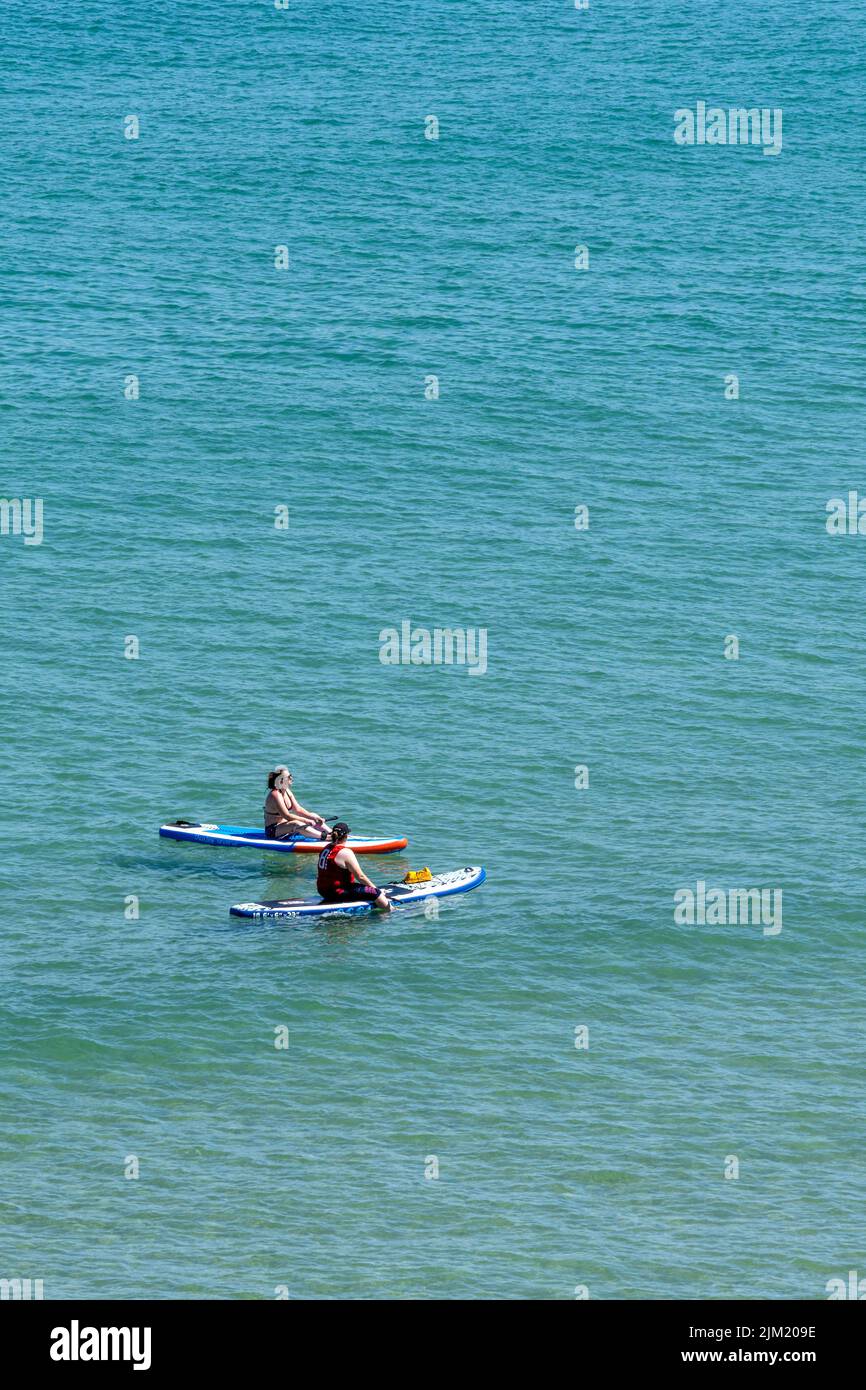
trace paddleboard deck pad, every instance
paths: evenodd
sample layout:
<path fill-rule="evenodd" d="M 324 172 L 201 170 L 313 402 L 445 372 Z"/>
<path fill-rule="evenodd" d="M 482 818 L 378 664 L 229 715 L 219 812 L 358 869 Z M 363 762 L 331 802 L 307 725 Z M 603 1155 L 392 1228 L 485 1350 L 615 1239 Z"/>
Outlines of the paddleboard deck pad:
<path fill-rule="evenodd" d="M 229 908 L 232 915 L 253 918 L 314 918 L 361 915 L 376 911 L 368 902 L 334 903 L 315 897 L 258 902 L 240 903 Z M 437 874 L 425 882 L 416 884 L 394 883 L 380 886 L 397 908 L 426 900 L 469 891 L 484 882 L 486 875 L 483 867 L 467 867 L 448 872 Z"/>
<path fill-rule="evenodd" d="M 267 839 L 263 829 L 220 824 L 178 821 L 160 825 L 159 836 L 180 841 L 217 846 L 244 847 L 283 853 L 320 853 L 326 842 L 306 837 L 296 836 L 281 840 Z M 351 835 L 345 843 L 357 854 L 381 854 L 395 852 L 405 848 L 408 842 L 405 837 L 364 837 Z"/>

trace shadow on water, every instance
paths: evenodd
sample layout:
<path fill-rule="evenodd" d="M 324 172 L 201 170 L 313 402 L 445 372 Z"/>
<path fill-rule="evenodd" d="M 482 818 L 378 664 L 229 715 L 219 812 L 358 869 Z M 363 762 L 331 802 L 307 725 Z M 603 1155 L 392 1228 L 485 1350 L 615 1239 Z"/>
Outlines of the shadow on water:
<path fill-rule="evenodd" d="M 299 877 L 299 871 L 316 865 L 304 865 L 300 857 L 286 856 L 277 863 L 262 859 L 252 852 L 246 859 L 234 860 L 230 858 L 205 856 L 194 858 L 176 855 L 159 858 L 149 855 L 116 855 L 105 860 L 120 868 L 152 871 L 186 877 L 219 878 L 228 881 L 247 880 L 256 875 L 271 878 L 293 879 Z"/>
<path fill-rule="evenodd" d="M 261 937 L 266 935 L 275 938 L 284 937 L 288 943 L 307 941 L 314 935 L 330 945 L 346 945 L 364 936 L 373 924 L 368 916 L 333 919 L 274 919 L 250 918 L 231 916 L 227 910 L 225 921 L 211 919 L 208 923 L 209 933 L 221 936 L 228 935 L 235 937 Z"/>

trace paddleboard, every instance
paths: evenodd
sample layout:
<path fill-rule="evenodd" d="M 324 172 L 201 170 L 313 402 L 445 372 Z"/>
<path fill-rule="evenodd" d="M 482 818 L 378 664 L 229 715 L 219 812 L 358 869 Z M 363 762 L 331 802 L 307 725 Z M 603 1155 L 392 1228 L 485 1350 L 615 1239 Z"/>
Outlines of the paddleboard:
<path fill-rule="evenodd" d="M 284 853 L 320 853 L 326 842 L 320 840 L 297 836 L 281 840 L 266 839 L 263 829 L 218 824 L 179 821 L 160 825 L 159 836 L 175 840 L 216 846 L 245 847 Z M 358 854 L 382 854 L 395 852 L 405 848 L 408 842 L 405 837 L 364 837 L 351 835 L 345 843 Z"/>
<path fill-rule="evenodd" d="M 230 909 L 232 915 L 251 918 L 318 918 L 338 916 L 355 916 L 377 911 L 364 901 L 344 904 L 324 901 L 318 897 L 234 904 Z M 483 867 L 468 867 L 435 875 L 425 882 L 415 884 L 395 883 L 380 886 L 397 907 L 468 891 L 484 882 L 486 875 Z"/>

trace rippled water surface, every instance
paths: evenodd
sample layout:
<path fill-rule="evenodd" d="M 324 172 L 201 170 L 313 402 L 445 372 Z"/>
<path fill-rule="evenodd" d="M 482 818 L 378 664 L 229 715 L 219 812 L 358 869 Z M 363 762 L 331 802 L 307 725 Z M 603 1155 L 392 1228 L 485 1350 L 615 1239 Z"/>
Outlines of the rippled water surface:
<path fill-rule="evenodd" d="M 375 1297 L 641 1298 L 824 1298 L 826 1279 L 863 1265 L 863 617 L 866 537 L 827 535 L 827 499 L 864 490 L 863 7 L 848 1 L 759 5 L 491 0 L 112 5 L 97 1 L 45 11 L 8 7 L 0 23 L 8 72 L 0 102 L 6 211 L 0 235 L 7 316 L 0 347 L 5 496 L 44 499 L 43 544 L 1 537 L 6 788 L 0 974 L 2 1275 L 44 1279 L 46 1297 Z M 430 917 L 265 925 L 228 917 L 232 902 L 314 892 L 310 860 L 167 843 L 155 831 L 172 817 L 257 823 L 266 770 L 290 763 L 302 801 L 367 833 L 407 833 L 407 854 L 367 864 L 379 878 L 483 862 L 489 882 Z M 674 144 L 674 111 L 698 103 L 783 109 L 783 152 Z M 486 629 L 489 669 L 381 663 L 379 632 L 401 625 Z M 783 927 L 674 923 L 674 894 L 697 885 L 781 890 Z"/>

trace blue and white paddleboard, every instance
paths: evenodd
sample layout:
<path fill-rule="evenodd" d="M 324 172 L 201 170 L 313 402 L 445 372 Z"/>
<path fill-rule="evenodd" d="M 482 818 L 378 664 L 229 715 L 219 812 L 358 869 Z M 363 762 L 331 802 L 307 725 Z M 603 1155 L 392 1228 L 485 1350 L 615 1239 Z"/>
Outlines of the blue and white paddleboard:
<path fill-rule="evenodd" d="M 284 853 L 320 853 L 326 843 L 318 839 L 297 836 L 281 840 L 267 839 L 263 829 L 221 824 L 179 821 L 159 826 L 160 837 L 182 841 L 216 846 L 245 847 Z M 405 837 L 370 837 L 350 836 L 345 843 L 357 854 L 379 854 L 395 852 L 405 848 L 408 842 Z"/>
<path fill-rule="evenodd" d="M 365 902 L 341 904 L 325 901 L 317 897 L 258 902 L 239 903 L 229 908 L 232 915 L 253 918 L 314 918 L 363 915 L 377 910 Z M 484 882 L 486 875 L 484 867 L 468 867 L 435 875 L 425 882 L 414 884 L 396 883 L 381 886 L 396 907 L 468 891 Z"/>

